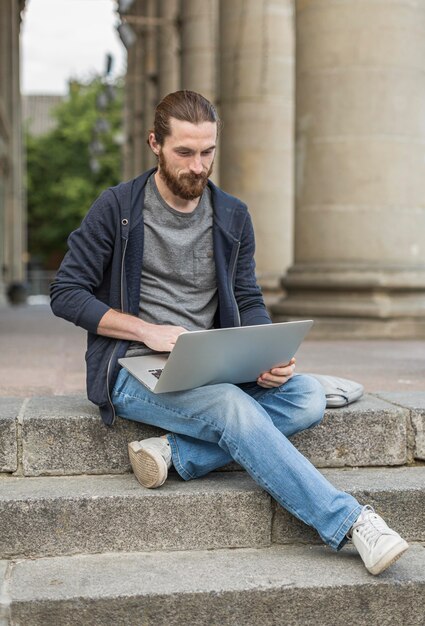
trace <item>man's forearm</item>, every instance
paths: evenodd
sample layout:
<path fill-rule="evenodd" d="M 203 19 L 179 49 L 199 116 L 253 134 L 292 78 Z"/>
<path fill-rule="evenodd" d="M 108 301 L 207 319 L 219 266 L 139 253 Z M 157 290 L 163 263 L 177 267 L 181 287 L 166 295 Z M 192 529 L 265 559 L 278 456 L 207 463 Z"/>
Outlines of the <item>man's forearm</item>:
<path fill-rule="evenodd" d="M 182 327 L 169 325 L 157 325 L 146 322 L 135 316 L 123 313 L 110 309 L 104 314 L 99 323 L 97 330 L 98 334 L 108 337 L 133 341 L 142 342 L 155 351 L 164 352 L 170 352 L 174 346 L 178 336 L 187 330 Z"/>
<path fill-rule="evenodd" d="M 104 336 L 119 339 L 134 341 L 144 342 L 147 327 L 151 326 L 136 316 L 123 313 L 110 309 L 101 319 L 97 329 L 97 333 Z"/>

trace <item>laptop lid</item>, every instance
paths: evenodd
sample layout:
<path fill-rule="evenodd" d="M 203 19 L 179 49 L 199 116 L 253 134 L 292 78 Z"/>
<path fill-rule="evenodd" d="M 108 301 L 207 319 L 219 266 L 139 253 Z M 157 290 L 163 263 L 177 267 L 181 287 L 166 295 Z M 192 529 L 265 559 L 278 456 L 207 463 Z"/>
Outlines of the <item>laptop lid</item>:
<path fill-rule="evenodd" d="M 269 370 L 273 367 L 289 362 L 296 352 L 303 339 L 313 324 L 313 320 L 303 320 L 290 322 L 187 332 L 180 335 L 171 353 L 157 382 L 150 370 L 161 367 L 164 360 L 164 355 L 151 355 L 119 359 L 119 363 L 155 393 L 160 393 L 185 390 L 208 384 L 227 383 L 239 383 L 255 381 L 261 373 Z"/>

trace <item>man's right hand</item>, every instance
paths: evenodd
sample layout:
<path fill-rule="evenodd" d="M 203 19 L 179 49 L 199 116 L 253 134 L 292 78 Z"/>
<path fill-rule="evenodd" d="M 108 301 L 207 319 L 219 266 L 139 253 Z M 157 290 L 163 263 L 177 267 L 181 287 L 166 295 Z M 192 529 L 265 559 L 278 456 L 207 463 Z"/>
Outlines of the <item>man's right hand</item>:
<path fill-rule="evenodd" d="M 160 352 L 169 352 L 173 349 L 179 335 L 188 331 L 184 328 L 179 326 L 165 325 L 146 324 L 143 331 L 143 341 L 150 349 Z"/>
<path fill-rule="evenodd" d="M 104 336 L 132 341 L 144 342 L 150 349 L 160 352 L 171 352 L 176 342 L 179 335 L 188 331 L 184 328 L 179 326 L 153 324 L 146 322 L 135 316 L 123 313 L 110 309 L 101 319 L 97 329 L 97 333 Z"/>

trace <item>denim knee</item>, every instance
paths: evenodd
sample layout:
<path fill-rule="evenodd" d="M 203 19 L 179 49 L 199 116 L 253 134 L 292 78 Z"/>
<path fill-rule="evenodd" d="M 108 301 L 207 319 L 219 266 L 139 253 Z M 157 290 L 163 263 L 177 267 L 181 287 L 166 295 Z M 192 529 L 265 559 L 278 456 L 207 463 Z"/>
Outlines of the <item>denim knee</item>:
<path fill-rule="evenodd" d="M 263 410 L 258 403 L 234 384 L 223 383 L 215 386 L 217 391 L 217 400 L 220 404 L 222 408 L 220 416 L 219 425 L 223 432 L 225 430 L 234 434 L 251 433 L 262 419 L 269 419 L 267 414 Z"/>
<path fill-rule="evenodd" d="M 235 414 L 238 415 L 244 414 L 242 408 L 251 403 L 251 399 L 236 386 L 230 383 L 222 383 L 215 386 L 217 394 L 217 401 L 225 410 L 222 416 L 223 421 L 226 422 L 230 419 L 231 423 L 235 418 Z"/>
<path fill-rule="evenodd" d="M 293 377 L 293 381 L 297 386 L 297 392 L 299 395 L 297 399 L 301 410 L 299 414 L 299 419 L 303 423 L 298 425 L 300 429 L 305 429 L 313 427 L 319 424 L 323 418 L 326 405 L 326 398 L 324 390 L 321 384 L 314 378 L 307 375 L 301 374 Z"/>

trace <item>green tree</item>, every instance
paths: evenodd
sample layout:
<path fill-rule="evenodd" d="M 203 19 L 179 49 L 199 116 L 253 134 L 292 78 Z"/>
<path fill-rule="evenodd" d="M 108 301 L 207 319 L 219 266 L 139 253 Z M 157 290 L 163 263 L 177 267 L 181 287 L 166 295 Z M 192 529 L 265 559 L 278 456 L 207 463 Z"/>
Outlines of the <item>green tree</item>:
<path fill-rule="evenodd" d="M 101 79 L 95 79 L 86 84 L 75 82 L 70 83 L 69 96 L 53 111 L 58 125 L 47 134 L 35 137 L 30 134 L 26 136 L 27 156 L 28 234 L 28 247 L 31 260 L 36 260 L 46 268 L 56 269 L 67 249 L 66 242 L 69 233 L 77 227 L 96 197 L 107 187 L 118 183 L 121 175 L 121 149 L 119 139 L 122 133 L 122 104 L 123 90 L 120 84 L 110 86 L 102 84 Z"/>

